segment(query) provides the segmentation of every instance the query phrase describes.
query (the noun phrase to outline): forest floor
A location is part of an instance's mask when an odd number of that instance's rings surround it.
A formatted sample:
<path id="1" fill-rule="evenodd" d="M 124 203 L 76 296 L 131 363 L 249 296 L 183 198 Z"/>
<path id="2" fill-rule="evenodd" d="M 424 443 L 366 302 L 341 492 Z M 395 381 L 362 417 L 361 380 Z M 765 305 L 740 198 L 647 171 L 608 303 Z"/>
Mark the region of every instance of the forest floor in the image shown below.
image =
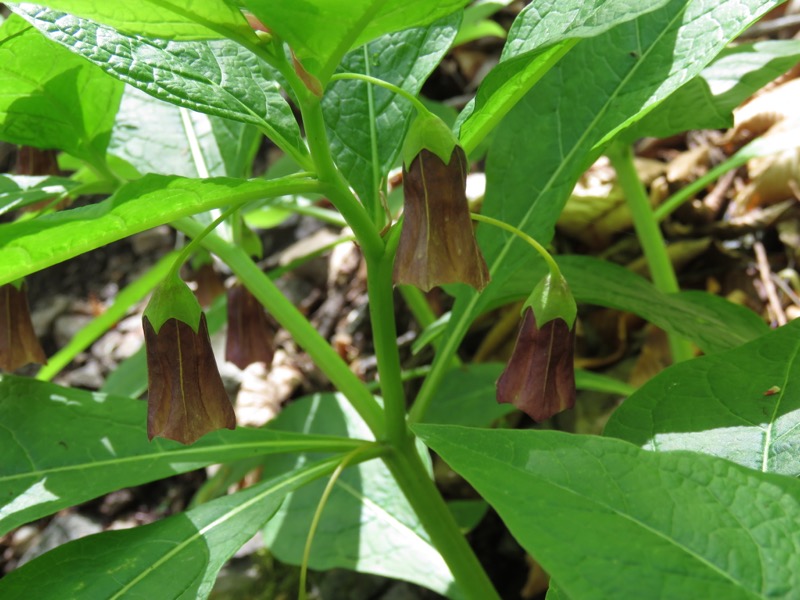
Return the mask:
<path id="1" fill-rule="evenodd" d="M 754 162 L 722 176 L 662 223 L 682 289 L 706 290 L 747 306 L 774 326 L 800 316 L 800 277 L 797 272 L 800 253 L 798 154 L 796 150 Z M 86 324 L 112 304 L 117 294 L 181 242 L 164 226 L 121 241 L 53 267 L 28 278 L 33 318 L 48 357 L 66 345 Z M 208 476 L 204 470 L 122 490 L 25 526 L 0 538 L 0 575 L 53 547 L 86 534 L 149 523 L 185 509 Z M 348 242 L 280 277 L 278 284 L 365 380 L 375 377 L 375 362 L 369 333 L 364 265 L 357 248 Z M 793 103 L 784 94 L 800 72 L 796 69 L 763 89 L 730 131 L 693 131 L 667 139 L 645 139 L 636 144 L 637 168 L 655 205 L 723 161 L 748 140 L 800 112 L 800 92 Z M 579 181 L 561 219 L 553 246 L 559 254 L 593 254 L 643 273 L 647 272 L 612 167 L 602 158 Z M 576 364 L 638 386 L 668 365 L 669 347 L 662 331 L 629 314 L 610 309 L 581 306 Z M 262 425 L 296 397 L 330 388 L 325 379 L 285 332 L 277 331 L 277 355 L 270 369 L 258 364 L 241 371 L 229 363 L 219 364 L 228 390 L 237 401 L 237 415 L 241 425 Z M 497 515 L 490 510 L 469 537 L 504 598 L 538 598 L 546 589 L 546 577 L 506 531 Z M 295 598 L 299 569 L 279 563 L 255 540 L 244 547 L 222 571 L 212 598 Z M 99 390 L 118 366 L 141 350 L 141 303 L 53 378 L 56 383 Z M 453 50 L 422 91 L 429 98 L 460 109 L 500 54 L 502 39 L 476 41 Z M 272 269 L 333 242 L 343 231 L 309 218 L 294 216 L 262 234 L 265 247 L 263 268 Z M 391 600 L 440 597 L 410 584 L 339 570 L 311 576 L 315 597 L 330 600 L 349 598 Z M 505 307 L 480 320 L 468 336 L 461 358 L 486 362 L 506 360 L 516 335 L 516 319 L 503 318 L 518 308 Z M 554 417 L 544 427 L 598 434 L 620 396 L 580 391 L 576 410 Z M 427 363 L 431 354 L 410 352 L 420 330 L 397 294 L 398 344 L 409 368 Z M 438 481 L 448 498 L 471 497 L 467 484 L 437 465 Z M 483 190 L 482 162 L 475 163 L 469 181 L 470 196 L 478 203 Z M 448 309 L 449 297 L 437 289 L 427 297 L 438 314 Z M 515 4 L 497 14 L 498 22 L 507 27 L 520 7 Z M 10 167 L 16 161 L 12 150 L 0 151 L 0 167 Z M 800 25 L 770 33 L 774 37 L 794 36 Z M 223 330 L 212 337 L 218 356 L 222 356 Z M 516 417 L 510 426 L 532 427 L 528 418 Z M 260 161 L 269 162 L 271 149 L 265 144 Z M 212 294 L 215 285 L 199 282 L 201 290 Z M 413 398 L 415 382 L 407 390 Z"/>

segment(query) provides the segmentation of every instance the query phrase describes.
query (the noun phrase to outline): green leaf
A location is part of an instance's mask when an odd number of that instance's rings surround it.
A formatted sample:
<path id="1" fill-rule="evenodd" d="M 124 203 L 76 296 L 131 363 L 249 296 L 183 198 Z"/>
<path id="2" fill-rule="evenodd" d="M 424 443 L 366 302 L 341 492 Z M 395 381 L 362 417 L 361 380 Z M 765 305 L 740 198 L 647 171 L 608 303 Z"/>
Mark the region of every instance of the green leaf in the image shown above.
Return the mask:
<path id="1" fill-rule="evenodd" d="M 556 256 L 559 265 L 576 299 L 580 302 L 624 310 L 638 315 L 668 332 L 678 334 L 698 345 L 701 350 L 707 353 L 730 349 L 752 340 L 770 330 L 760 317 L 745 307 L 733 304 L 725 299 L 705 292 L 689 291 L 670 294 L 660 292 L 649 281 L 619 265 L 592 257 L 579 255 Z M 511 281 L 499 299 L 509 301 L 526 297 L 537 280 L 548 271 L 540 260 L 526 274 Z"/>
<path id="2" fill-rule="evenodd" d="M 722 457 L 756 470 L 794 476 L 800 476 L 800 396 L 795 388 L 800 379 L 800 323 L 793 322 L 738 348 L 674 365 L 649 381 L 615 411 L 605 429 L 605 435 L 624 439 L 647 449 L 662 451 L 686 449 Z"/>
<path id="3" fill-rule="evenodd" d="M 278 452 L 288 452 L 317 447 L 322 451 L 349 450 L 360 444 L 353 440 L 312 438 L 295 434 L 242 428 L 211 433 L 192 446 L 187 447 L 171 441 L 158 439 L 148 443 L 146 428 L 146 402 L 62 387 L 29 379 L 4 375 L 0 379 L 0 446 L 4 451 L 0 465 L 0 536 L 20 525 L 114 490 L 155 480 L 220 462 Z"/>
<path id="4" fill-rule="evenodd" d="M 624 132 L 625 139 L 634 140 L 645 136 L 666 137 L 693 129 L 713 129 L 730 127 L 733 123 L 732 111 L 753 93 L 788 70 L 800 60 L 800 40 L 768 40 L 738 46 L 727 49 L 697 76 L 678 89 L 662 103 Z"/>
<path id="5" fill-rule="evenodd" d="M 471 426 L 485 426 L 514 411 L 514 406 L 510 404 L 498 404 L 496 400 L 496 382 L 504 367 L 502 363 L 486 363 L 465 365 L 451 370 L 445 376 L 425 416 L 425 423 Z"/>
<path id="6" fill-rule="evenodd" d="M 272 181 L 253 180 L 249 181 L 226 178 L 217 178 L 200 180 L 156 175 L 148 175 L 122 187 L 108 199 L 93 205 L 62 211 L 31 220 L 0 225 L 0 285 L 135 233 L 196 213 L 233 204 L 279 195 L 305 187 L 310 191 L 316 189 L 316 183 L 310 180 Z"/>
<path id="7" fill-rule="evenodd" d="M 613 27 L 663 6 L 668 0 L 660 0 L 632 5 L 628 0 L 544 0 L 529 4 L 516 18 L 508 34 L 508 38 L 500 59 L 500 64 L 490 72 L 480 86 L 475 100 L 469 104 L 461 116 L 460 138 L 463 145 L 471 150 L 541 78 L 563 54 L 571 49 L 577 39 L 598 36 Z"/>
<path id="8" fill-rule="evenodd" d="M 105 153 L 123 87 L 119 82 L 107 76 L 99 69 L 48 40 L 21 19 L 13 16 L 4 23 L 0 32 L 0 138 L 15 144 L 64 150 L 96 166 L 105 166 Z"/>
<path id="9" fill-rule="evenodd" d="M 444 594 L 458 595 L 450 571 L 429 539 L 403 494 L 382 462 L 374 461 L 349 468 L 338 479 L 325 507 L 312 545 L 309 566 L 314 569 L 346 568 L 411 581 Z M 340 395 L 318 394 L 297 401 L 287 407 L 268 427 L 277 430 L 348 435 L 370 439 L 369 430 L 346 401 Z M 300 564 L 311 519 L 317 507 L 326 482 L 319 481 L 291 494 L 265 530 L 265 544 L 279 560 L 293 564 Z M 263 466 L 266 475 L 292 470 L 314 458 L 308 456 L 294 457 L 271 457 Z"/>
<path id="10" fill-rule="evenodd" d="M 461 366 L 453 369 L 446 374 L 424 418 L 424 423 L 458 425 L 472 427 L 487 426 L 515 410 L 512 404 L 498 404 L 496 400 L 496 382 L 505 367 L 505 363 L 476 363 Z M 626 396 L 632 394 L 634 389 L 623 382 L 604 375 L 576 368 L 576 388 Z"/>
<path id="11" fill-rule="evenodd" d="M 26 176 L 7 174 L 0 174 L 0 215 L 35 203 L 43 200 L 50 199 L 77 186 L 78 182 L 64 177 L 50 176 Z"/>
<path id="12" fill-rule="evenodd" d="M 477 0 L 465 8 L 462 23 L 453 45 L 457 46 L 484 37 L 493 37 L 506 38 L 507 34 L 504 28 L 498 22 L 488 19 L 495 13 L 510 4 L 512 0 Z"/>
<path id="13" fill-rule="evenodd" d="M 552 575 L 565 595 L 574 600 L 604 598 L 792 598 L 800 585 L 800 573 L 792 567 L 800 548 L 800 482 L 788 477 L 756 472 L 718 458 L 686 452 L 651 453 L 619 440 L 551 431 L 485 430 L 435 425 L 417 425 L 415 432 L 490 503 L 522 546 Z"/>
<path id="14" fill-rule="evenodd" d="M 576 298 L 581 302 L 615 308 L 636 314 L 668 332 L 683 336 L 695 343 L 705 352 L 715 352 L 732 348 L 754 339 L 767 332 L 768 327 L 759 316 L 743 306 L 736 305 L 724 299 L 705 292 L 682 292 L 675 294 L 667 294 L 659 291 L 650 282 L 619 265 L 591 257 L 590 256 L 558 256 L 558 263 Z"/>
<path id="15" fill-rule="evenodd" d="M 133 87 L 126 86 L 109 146 L 109 152 L 124 159 L 140 172 L 191 177 L 213 177 L 217 176 L 248 177 L 260 137 L 258 130 L 253 125 L 196 112 L 161 101 Z"/>
<path id="16" fill-rule="evenodd" d="M 70 15 L 29 5 L 20 5 L 14 9 L 46 36 L 89 60 L 111 75 L 161 100 L 199 112 L 252 124 L 258 127 L 280 147 L 306 168 L 310 169 L 312 164 L 291 109 L 284 99 L 269 67 L 248 50 L 231 40 L 179 42 L 123 34 L 109 27 Z"/>
<path id="17" fill-rule="evenodd" d="M 498 129 L 486 163 L 487 187 L 482 212 L 515 226 L 545 245 L 551 239 L 556 221 L 581 172 L 593 162 L 603 147 L 599 143 L 627 124 L 631 117 L 660 101 L 700 71 L 743 28 L 778 3 L 771 0 L 741 0 L 735 10 L 715 0 L 673 1 L 663 8 L 617 26 L 603 34 L 581 41 L 507 116 Z M 494 279 L 479 296 L 467 289 L 460 290 L 445 337 L 453 348 L 458 344 L 475 316 L 503 293 L 508 281 L 528 277 L 535 254 L 515 237 L 488 226 L 478 226 L 478 239 Z M 603 68 L 598 67 L 598 57 L 602 57 Z M 587 82 L 591 82 L 591 93 L 587 93 Z M 449 352 L 439 352 L 447 359 Z"/>
<path id="18" fill-rule="evenodd" d="M 140 0 L 120 6 L 115 3 L 102 0 L 37 0 L 36 4 L 96 21 L 128 33 L 157 38 L 184 40 L 213 39 L 236 36 L 258 44 L 258 39 L 241 12 L 235 5 L 224 0 Z M 11 3 L 12 10 L 32 5 Z"/>
<path id="19" fill-rule="evenodd" d="M 151 524 L 130 529 L 106 532 L 86 537 L 61 546 L 28 563 L 0 580 L 0 594 L 4 599 L 29 598 L 33 589 L 37 599 L 90 598 L 180 598 L 191 599 L 208 597 L 220 567 L 272 517 L 287 493 L 334 470 L 339 460 L 335 457 L 274 478 L 232 495 L 223 497 L 188 511 Z"/>
<path id="20" fill-rule="evenodd" d="M 384 215 L 378 195 L 381 181 L 395 164 L 413 109 L 408 101 L 383 88 L 355 80 L 334 81 L 326 90 L 322 103 L 331 143 L 331 152 L 341 170 L 372 215 Z M 418 94 L 424 82 L 447 51 L 457 31 L 459 15 L 451 15 L 427 27 L 411 29 L 386 35 L 345 56 L 338 71 L 367 74 L 398 86 L 414 95 Z"/>
<path id="21" fill-rule="evenodd" d="M 276 33 L 290 45 L 305 68 L 325 85 L 347 51 L 383 35 L 409 28 L 425 26 L 462 8 L 469 0 L 443 0 L 433 3 L 428 0 L 310 0 L 300 3 L 277 3 L 270 0 L 245 0 L 244 4 L 272 31 Z"/>

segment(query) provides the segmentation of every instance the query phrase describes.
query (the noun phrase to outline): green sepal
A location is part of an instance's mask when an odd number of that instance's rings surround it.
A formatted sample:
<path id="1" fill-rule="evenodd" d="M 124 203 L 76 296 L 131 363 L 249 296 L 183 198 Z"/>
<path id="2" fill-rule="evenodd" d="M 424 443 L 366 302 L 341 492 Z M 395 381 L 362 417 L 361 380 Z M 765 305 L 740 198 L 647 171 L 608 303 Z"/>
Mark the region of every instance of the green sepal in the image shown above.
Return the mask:
<path id="1" fill-rule="evenodd" d="M 403 162 L 408 168 L 414 159 L 422 150 L 426 149 L 440 158 L 444 164 L 449 164 L 454 148 L 458 145 L 458 140 L 449 127 L 437 116 L 430 112 L 420 112 L 411 124 L 405 139 L 402 151 Z"/>
<path id="2" fill-rule="evenodd" d="M 541 329 L 545 324 L 559 318 L 566 322 L 568 328 L 572 331 L 577 315 L 577 306 L 566 280 L 561 276 L 555 277 L 549 272 L 536 286 L 525 302 L 522 308 L 522 313 L 530 306 L 535 317 L 537 328 Z"/>
<path id="3" fill-rule="evenodd" d="M 166 321 L 173 318 L 190 326 L 194 332 L 198 333 L 202 311 L 201 307 L 194 294 L 177 273 L 170 273 L 154 290 L 150 300 L 144 312 L 143 317 L 147 318 L 156 333 Z"/>
<path id="4" fill-rule="evenodd" d="M 243 250 L 252 258 L 259 260 L 263 259 L 263 245 L 259 236 L 245 224 L 242 218 L 241 227 L 241 233 L 240 242 Z"/>
<path id="5" fill-rule="evenodd" d="M 11 281 L 10 283 L 16 290 L 20 291 L 25 284 L 26 280 L 25 276 L 14 281 Z"/>

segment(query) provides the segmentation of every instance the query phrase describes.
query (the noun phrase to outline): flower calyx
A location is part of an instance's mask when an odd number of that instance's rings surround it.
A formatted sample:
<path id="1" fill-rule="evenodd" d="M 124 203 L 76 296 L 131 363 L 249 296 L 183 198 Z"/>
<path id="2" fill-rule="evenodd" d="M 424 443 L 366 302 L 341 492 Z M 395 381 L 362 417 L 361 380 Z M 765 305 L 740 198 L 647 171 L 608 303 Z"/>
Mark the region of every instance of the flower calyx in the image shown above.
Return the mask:
<path id="1" fill-rule="evenodd" d="M 510 403 L 527 414 L 536 422 L 543 422 L 556 414 L 574 406 L 576 396 L 574 366 L 575 323 L 577 308 L 565 280 L 559 275 L 548 274 L 536 287 L 523 307 L 523 320 L 511 358 L 497 382 L 497 402 Z"/>
<path id="2" fill-rule="evenodd" d="M 27 285 L 23 279 L 0 286 L 0 369 L 7 371 L 14 371 L 30 363 L 43 364 L 47 363 L 46 355 L 35 333 L 30 314 L 27 293 Z"/>
<path id="3" fill-rule="evenodd" d="M 184 444 L 191 444 L 207 433 L 222 428 L 235 429 L 235 414 L 222 382 L 212 350 L 205 316 L 193 294 L 176 274 L 170 274 L 155 290 L 143 316 L 148 375 L 148 439 L 158 436 L 174 440 Z"/>
<path id="4" fill-rule="evenodd" d="M 488 268 L 476 240 L 466 196 L 466 179 L 468 168 L 466 155 L 451 132 L 441 120 L 431 114 L 418 116 L 412 125 L 403 148 L 404 162 L 403 174 L 404 202 L 404 219 L 394 265 L 394 279 L 396 283 L 413 285 L 425 291 L 436 286 L 453 283 L 465 283 L 480 291 L 487 285 L 490 279 Z"/>

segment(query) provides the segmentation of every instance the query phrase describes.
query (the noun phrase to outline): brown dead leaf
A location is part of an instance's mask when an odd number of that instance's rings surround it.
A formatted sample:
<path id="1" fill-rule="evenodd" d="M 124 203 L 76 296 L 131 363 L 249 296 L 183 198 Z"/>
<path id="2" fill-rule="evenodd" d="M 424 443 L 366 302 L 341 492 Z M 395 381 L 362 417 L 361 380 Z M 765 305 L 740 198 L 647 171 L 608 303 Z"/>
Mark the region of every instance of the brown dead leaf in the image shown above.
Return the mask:
<path id="1" fill-rule="evenodd" d="M 760 94 L 734 111 L 734 127 L 723 137 L 723 143 L 729 143 L 740 144 L 764 133 L 781 121 L 800 118 L 800 79 L 794 79 Z"/>
<path id="2" fill-rule="evenodd" d="M 576 185 L 560 217 L 557 225 L 563 233 L 582 242 L 595 249 L 603 248 L 607 246 L 612 236 L 631 227 L 632 221 L 624 196 L 616 181 L 616 174 L 607 159 L 603 157 L 596 162 L 581 178 Z M 638 174 L 645 185 L 649 185 L 658 177 L 664 174 L 666 167 L 663 163 L 650 159 L 636 158 L 635 163 Z"/>
<path id="3" fill-rule="evenodd" d="M 733 216 L 740 216 L 748 211 L 760 206 L 767 206 L 791 198 L 797 198 L 800 185 L 798 178 L 800 171 L 800 147 L 796 147 L 775 154 L 751 159 L 747 165 L 750 181 L 736 196 L 729 209 L 729 214 Z M 782 121 L 773 126 L 763 137 L 782 135 L 797 130 L 800 136 L 800 128 L 799 121 L 793 119 Z"/>

